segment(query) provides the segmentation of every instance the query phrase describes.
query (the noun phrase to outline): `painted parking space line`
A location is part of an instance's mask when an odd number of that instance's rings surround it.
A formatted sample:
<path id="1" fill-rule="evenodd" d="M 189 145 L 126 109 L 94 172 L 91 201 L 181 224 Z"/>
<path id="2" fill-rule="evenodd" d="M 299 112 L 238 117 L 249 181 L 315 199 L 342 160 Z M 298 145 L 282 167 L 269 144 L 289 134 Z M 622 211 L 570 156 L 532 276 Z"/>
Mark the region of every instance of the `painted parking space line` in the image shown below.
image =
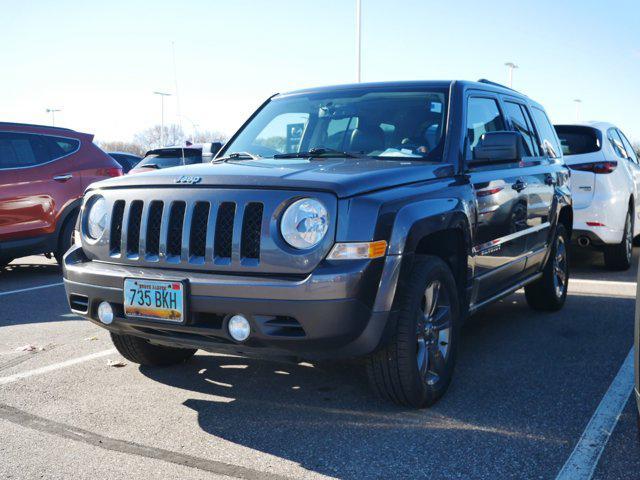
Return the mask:
<path id="1" fill-rule="evenodd" d="M 633 371 L 633 348 L 632 347 L 626 358 L 590 420 L 572 453 L 557 476 L 555 480 L 589 480 L 592 476 L 604 449 L 632 392 L 634 380 Z"/>
<path id="2" fill-rule="evenodd" d="M 0 377 L 0 385 L 4 385 L 37 375 L 41 375 L 49 372 L 69 367 L 74 365 L 106 356 L 115 353 L 116 349 L 111 349 L 105 350 L 84 356 L 49 365 L 39 368 L 3 377 Z"/>
<path id="3" fill-rule="evenodd" d="M 19 293 L 25 292 L 42 289 L 58 286 L 61 286 L 65 284 L 63 282 L 59 282 L 57 283 L 49 284 L 38 286 L 8 291 L 0 291 L 0 296 L 4 296 Z"/>
<path id="4" fill-rule="evenodd" d="M 593 294 L 603 296 L 616 297 L 635 298 L 636 292 L 636 282 L 604 281 L 584 279 L 572 279 L 569 280 L 568 291 L 570 294 L 585 295 Z"/>

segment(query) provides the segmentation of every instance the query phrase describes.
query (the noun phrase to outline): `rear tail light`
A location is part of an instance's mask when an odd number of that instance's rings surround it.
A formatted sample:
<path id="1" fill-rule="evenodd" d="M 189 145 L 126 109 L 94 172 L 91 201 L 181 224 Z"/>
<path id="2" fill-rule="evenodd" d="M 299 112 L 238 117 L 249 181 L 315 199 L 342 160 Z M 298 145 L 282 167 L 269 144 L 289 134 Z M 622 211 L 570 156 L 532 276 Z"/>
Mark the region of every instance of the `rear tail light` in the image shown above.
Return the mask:
<path id="1" fill-rule="evenodd" d="M 590 221 L 589 221 L 585 223 L 588 224 L 586 225 L 593 227 L 603 227 L 606 225 L 600 222 Z"/>
<path id="2" fill-rule="evenodd" d="M 606 162 L 587 163 L 577 164 L 568 166 L 573 170 L 586 171 L 591 172 L 597 174 L 607 174 L 611 173 L 616 169 L 617 165 L 617 161 L 604 161 Z"/>
<path id="3" fill-rule="evenodd" d="M 96 173 L 100 176 L 115 177 L 122 176 L 123 172 L 121 168 L 111 167 L 113 168 L 108 168 L 98 169 Z"/>

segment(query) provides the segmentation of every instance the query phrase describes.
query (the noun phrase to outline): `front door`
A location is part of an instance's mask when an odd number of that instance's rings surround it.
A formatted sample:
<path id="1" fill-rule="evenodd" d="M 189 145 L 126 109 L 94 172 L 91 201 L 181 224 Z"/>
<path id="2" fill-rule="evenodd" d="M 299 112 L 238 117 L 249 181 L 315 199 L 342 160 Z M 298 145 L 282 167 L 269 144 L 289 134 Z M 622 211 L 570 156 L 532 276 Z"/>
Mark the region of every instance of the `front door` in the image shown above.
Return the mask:
<path id="1" fill-rule="evenodd" d="M 526 263 L 526 238 L 521 232 L 527 228 L 527 216 L 526 183 L 520 163 L 489 164 L 469 167 L 468 173 L 475 190 L 476 216 L 473 255 L 473 264 L 475 281 L 472 302 L 478 303 L 504 290 L 520 278 Z M 467 161 L 473 158 L 473 152 L 483 134 L 489 132 L 507 130 L 507 125 L 497 97 L 484 93 L 476 95 L 472 94 L 467 99 L 466 154 Z"/>

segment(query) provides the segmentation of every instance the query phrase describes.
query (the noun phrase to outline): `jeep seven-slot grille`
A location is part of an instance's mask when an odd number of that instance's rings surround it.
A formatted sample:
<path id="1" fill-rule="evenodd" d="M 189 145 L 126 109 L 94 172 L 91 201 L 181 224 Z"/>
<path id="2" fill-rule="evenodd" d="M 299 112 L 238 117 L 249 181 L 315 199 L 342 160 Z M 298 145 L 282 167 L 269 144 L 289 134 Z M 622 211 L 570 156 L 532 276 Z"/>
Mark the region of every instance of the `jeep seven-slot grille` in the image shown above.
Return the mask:
<path id="1" fill-rule="evenodd" d="M 234 248 L 240 248 L 236 255 L 241 259 L 260 260 L 261 235 L 264 206 L 259 202 L 250 202 L 245 204 L 233 202 L 216 202 L 200 201 L 194 202 L 153 200 L 147 204 L 140 200 L 129 202 L 118 200 L 114 202 L 111 218 L 110 243 L 110 254 L 115 257 L 125 251 L 127 259 L 154 262 L 167 259 L 173 263 L 180 262 L 193 262 L 201 264 L 208 262 L 228 264 L 234 255 Z M 234 241 L 234 226 L 239 228 L 238 239 Z"/>

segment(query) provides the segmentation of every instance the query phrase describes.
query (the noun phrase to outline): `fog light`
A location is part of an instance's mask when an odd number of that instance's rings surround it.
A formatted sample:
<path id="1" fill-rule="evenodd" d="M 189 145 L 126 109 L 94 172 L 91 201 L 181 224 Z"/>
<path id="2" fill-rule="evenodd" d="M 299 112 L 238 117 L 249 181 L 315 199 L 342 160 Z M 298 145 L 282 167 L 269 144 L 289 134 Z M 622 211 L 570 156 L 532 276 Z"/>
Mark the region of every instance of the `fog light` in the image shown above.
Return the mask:
<path id="1" fill-rule="evenodd" d="M 249 337 L 251 328 L 248 319 L 241 315 L 234 315 L 229 319 L 227 327 L 230 335 L 233 339 L 239 342 L 245 341 Z"/>
<path id="2" fill-rule="evenodd" d="M 114 318 L 113 310 L 111 306 L 108 302 L 101 302 L 98 307 L 98 318 L 102 323 L 107 325 L 112 323 Z"/>

